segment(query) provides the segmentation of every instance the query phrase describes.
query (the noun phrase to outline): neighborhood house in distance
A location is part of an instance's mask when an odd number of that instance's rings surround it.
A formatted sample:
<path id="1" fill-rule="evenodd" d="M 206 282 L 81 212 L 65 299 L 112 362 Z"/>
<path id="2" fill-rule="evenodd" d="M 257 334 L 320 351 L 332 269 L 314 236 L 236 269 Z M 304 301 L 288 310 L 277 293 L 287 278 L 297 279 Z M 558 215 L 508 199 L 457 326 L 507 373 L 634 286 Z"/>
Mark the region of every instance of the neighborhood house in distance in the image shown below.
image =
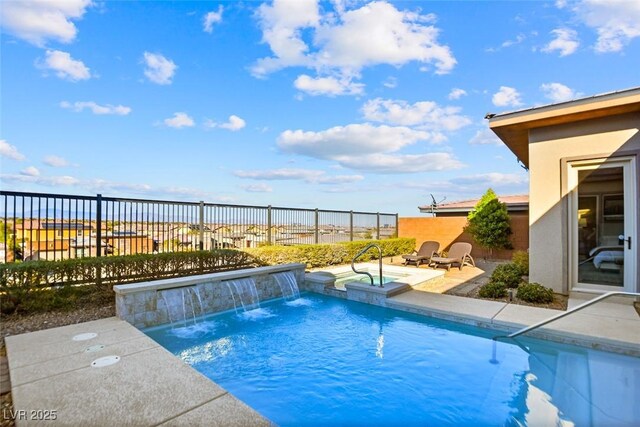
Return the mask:
<path id="1" fill-rule="evenodd" d="M 352 240 L 349 226 L 343 226 L 328 224 L 319 226 L 317 243 L 315 227 L 301 224 L 279 225 L 268 226 L 257 224 L 204 224 L 201 234 L 199 224 L 189 224 L 182 222 L 119 222 L 105 221 L 100 230 L 102 255 L 131 255 L 141 253 L 156 253 L 199 249 L 202 240 L 202 249 L 226 248 L 245 249 L 268 244 L 269 233 L 273 243 L 278 245 L 332 243 L 354 240 L 372 239 L 376 237 L 377 227 L 354 226 Z M 57 260 L 97 255 L 97 221 L 77 221 L 73 220 L 59 221 L 30 219 L 20 220 L 8 219 L 6 223 L 7 235 L 15 240 L 16 250 L 10 250 L 0 255 L 0 262 L 13 262 L 16 258 L 24 260 Z M 396 234 L 396 228 L 390 224 L 381 224 L 379 238 L 388 238 Z M 4 228 L 6 224 L 0 224 Z"/>

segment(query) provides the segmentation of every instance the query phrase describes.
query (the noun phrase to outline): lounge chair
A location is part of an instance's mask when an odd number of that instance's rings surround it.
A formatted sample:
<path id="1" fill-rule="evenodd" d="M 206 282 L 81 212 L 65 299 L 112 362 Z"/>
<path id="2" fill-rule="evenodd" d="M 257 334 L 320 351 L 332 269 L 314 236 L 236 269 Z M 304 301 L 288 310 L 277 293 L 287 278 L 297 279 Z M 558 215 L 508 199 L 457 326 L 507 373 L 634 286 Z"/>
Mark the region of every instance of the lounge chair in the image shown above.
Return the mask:
<path id="1" fill-rule="evenodd" d="M 418 267 L 422 263 L 428 264 L 433 256 L 438 254 L 439 247 L 439 243 L 434 241 L 424 241 L 418 251 L 414 251 L 412 254 L 406 255 L 402 255 L 402 258 L 405 260 L 404 265 L 408 265 L 412 263 Z"/>
<path id="2" fill-rule="evenodd" d="M 447 257 L 443 257 L 435 256 L 431 258 L 429 266 L 436 268 L 441 265 L 446 266 L 448 271 L 449 271 L 452 264 L 458 264 L 461 271 L 465 264 L 469 264 L 475 267 L 475 263 L 471 255 L 472 245 L 469 243 L 461 242 L 457 242 L 452 244 Z"/>

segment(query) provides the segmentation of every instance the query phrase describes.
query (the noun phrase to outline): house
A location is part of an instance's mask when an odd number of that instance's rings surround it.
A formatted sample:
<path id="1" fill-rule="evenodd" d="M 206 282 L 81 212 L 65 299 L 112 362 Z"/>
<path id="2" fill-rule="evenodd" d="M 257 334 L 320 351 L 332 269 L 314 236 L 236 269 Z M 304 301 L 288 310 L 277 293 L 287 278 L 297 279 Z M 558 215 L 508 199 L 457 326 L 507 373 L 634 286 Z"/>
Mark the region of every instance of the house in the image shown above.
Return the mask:
<path id="1" fill-rule="evenodd" d="M 434 216 L 443 217 L 463 216 L 466 218 L 470 212 L 474 209 L 480 199 L 472 199 L 470 200 L 458 201 L 446 203 L 442 203 L 435 206 L 431 205 L 419 206 L 420 213 L 424 213 L 433 214 Z M 528 195 L 510 195 L 502 196 L 497 196 L 500 202 L 505 203 L 508 212 L 510 216 L 528 215 L 529 205 Z"/>
<path id="2" fill-rule="evenodd" d="M 439 204 L 435 207 L 431 205 L 418 206 L 420 212 L 427 215 L 416 217 L 399 217 L 398 233 L 399 237 L 415 238 L 418 245 L 422 242 L 429 240 L 437 241 L 440 245 L 440 249 L 445 251 L 455 242 L 467 242 L 473 244 L 472 255 L 477 258 L 488 257 L 507 260 L 512 258 L 514 251 L 525 251 L 529 248 L 528 217 L 528 195 L 498 195 L 498 199 L 507 205 L 512 233 L 510 237 L 512 248 L 495 250 L 490 252 L 477 243 L 470 234 L 465 231 L 469 212 L 473 210 L 480 198 Z"/>
<path id="3" fill-rule="evenodd" d="M 555 292 L 567 294 L 572 291 L 594 292 L 617 291 L 640 292 L 639 284 L 640 196 L 639 192 L 640 150 L 640 87 L 566 102 L 495 115 L 488 115 L 490 128 L 530 171 L 529 212 L 530 261 L 530 280 L 553 288 Z"/>

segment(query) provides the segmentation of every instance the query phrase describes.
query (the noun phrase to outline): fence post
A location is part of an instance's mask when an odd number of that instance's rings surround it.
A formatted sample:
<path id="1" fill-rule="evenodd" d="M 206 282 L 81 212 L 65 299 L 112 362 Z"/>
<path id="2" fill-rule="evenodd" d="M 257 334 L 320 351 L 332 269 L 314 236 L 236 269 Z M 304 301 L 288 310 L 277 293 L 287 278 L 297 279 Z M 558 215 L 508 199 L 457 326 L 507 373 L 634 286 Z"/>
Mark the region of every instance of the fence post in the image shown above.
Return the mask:
<path id="1" fill-rule="evenodd" d="M 349 225 L 350 233 L 350 241 L 353 241 L 354 236 L 353 221 L 353 211 L 350 211 L 350 227 Z"/>
<path id="2" fill-rule="evenodd" d="M 319 242 L 319 211 L 317 207 L 315 210 L 315 244 L 318 244 Z"/>
<path id="3" fill-rule="evenodd" d="M 101 243 L 102 235 L 102 195 L 97 193 L 96 202 L 97 202 L 96 209 L 96 256 L 99 257 L 101 256 L 102 248 L 102 241 Z M 99 288 L 102 283 L 102 269 L 99 263 L 96 267 L 96 284 Z M 91 239 L 91 237 L 88 238 Z"/>
<path id="4" fill-rule="evenodd" d="M 399 216 L 397 212 L 395 215 L 395 236 L 396 238 L 399 237 Z"/>
<path id="5" fill-rule="evenodd" d="M 102 195 L 97 193 L 96 202 L 97 202 L 96 209 L 96 256 L 101 256 L 102 248 L 102 241 L 101 243 L 102 235 Z"/>
<path id="6" fill-rule="evenodd" d="M 204 201 L 200 201 L 199 206 L 199 249 L 200 251 L 204 250 Z"/>
<path id="7" fill-rule="evenodd" d="M 376 240 L 380 240 L 380 214 L 381 213 L 377 212 L 376 217 L 376 228 L 377 230 L 376 235 Z"/>
<path id="8" fill-rule="evenodd" d="M 272 218 L 271 205 L 267 205 L 267 241 L 268 245 L 272 245 Z"/>

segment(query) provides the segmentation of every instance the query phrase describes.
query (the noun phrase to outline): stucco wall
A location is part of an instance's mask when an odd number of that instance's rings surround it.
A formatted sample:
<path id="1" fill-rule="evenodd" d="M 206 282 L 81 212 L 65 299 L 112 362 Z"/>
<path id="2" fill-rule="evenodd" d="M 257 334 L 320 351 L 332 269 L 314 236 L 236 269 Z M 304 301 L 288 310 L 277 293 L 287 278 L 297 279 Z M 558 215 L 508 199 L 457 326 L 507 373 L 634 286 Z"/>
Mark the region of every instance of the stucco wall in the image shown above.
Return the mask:
<path id="1" fill-rule="evenodd" d="M 578 122 L 572 124 L 553 126 L 531 130 L 529 136 L 530 194 L 530 280 L 552 287 L 555 291 L 565 293 L 569 292 L 568 273 L 568 231 L 567 196 L 571 189 L 563 188 L 563 180 L 566 180 L 567 166 L 562 161 L 590 157 L 595 158 L 629 154 L 640 149 L 640 115 L 634 113 L 594 120 Z"/>
<path id="2" fill-rule="evenodd" d="M 399 237 L 415 238 L 418 248 L 423 241 L 432 240 L 439 242 L 441 250 L 449 248 L 452 243 L 459 241 L 473 243 L 472 257 L 483 257 L 489 255 L 473 239 L 469 234 L 464 232 L 463 229 L 467 222 L 465 213 L 458 216 L 438 217 L 399 217 Z M 528 215 L 524 213 L 511 213 L 511 220 L 512 233 L 511 240 L 515 250 L 527 250 L 529 245 L 528 222 Z M 493 252 L 493 257 L 499 259 L 510 259 L 513 251 L 509 250 L 501 250 Z"/>

